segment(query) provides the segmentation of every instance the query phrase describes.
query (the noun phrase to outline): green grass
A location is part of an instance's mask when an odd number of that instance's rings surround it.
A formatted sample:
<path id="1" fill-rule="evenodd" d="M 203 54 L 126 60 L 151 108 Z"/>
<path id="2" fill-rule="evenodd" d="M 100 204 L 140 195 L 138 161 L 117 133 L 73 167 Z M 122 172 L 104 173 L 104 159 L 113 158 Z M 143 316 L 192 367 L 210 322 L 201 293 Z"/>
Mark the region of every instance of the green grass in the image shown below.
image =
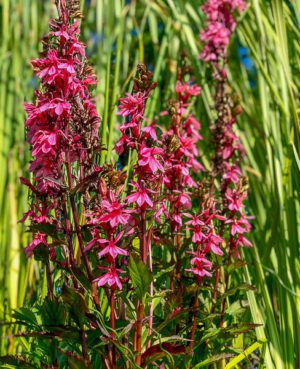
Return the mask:
<path id="1" fill-rule="evenodd" d="M 244 112 L 239 121 L 239 129 L 247 154 L 245 166 L 250 181 L 249 210 L 255 217 L 252 238 L 255 248 L 245 251 L 248 266 L 241 277 L 257 286 L 257 293 L 249 292 L 248 297 L 253 321 L 264 323 L 256 332 L 258 340 L 268 339 L 264 348 L 266 369 L 293 369 L 299 365 L 300 329 L 300 267 L 299 263 L 300 213 L 299 198 L 300 182 L 299 81 L 300 50 L 299 41 L 300 1 L 294 1 L 289 7 L 286 1 L 272 0 L 268 2 L 250 0 L 247 11 L 238 24 L 237 39 L 231 44 L 230 73 L 231 85 L 241 102 Z M 127 6 L 123 0 L 92 0 L 90 7 L 84 6 L 83 36 L 100 82 L 96 90 L 97 107 L 102 118 L 101 135 L 103 144 L 108 146 L 108 152 L 103 151 L 102 160 L 114 160 L 111 150 L 117 135 L 116 103 L 119 96 L 131 88 L 129 82 L 138 61 L 144 61 L 153 66 L 154 76 L 160 87 L 147 107 L 148 116 L 153 118 L 156 112 L 165 108 L 161 103 L 171 96 L 176 74 L 176 68 L 181 49 L 186 50 L 194 66 L 197 78 L 203 89 L 203 93 L 197 107 L 198 115 L 203 125 L 203 134 L 207 137 L 211 103 L 210 82 L 205 79 L 205 69 L 197 58 L 200 48 L 198 32 L 203 23 L 203 15 L 198 8 L 200 1 L 168 0 L 148 0 L 134 1 Z M 25 174 L 29 158 L 27 146 L 24 142 L 24 115 L 22 105 L 23 100 L 32 100 L 34 80 L 28 63 L 29 59 L 37 57 L 38 41 L 47 29 L 47 20 L 55 11 L 50 1 L 26 0 L 0 0 L 1 29 L 0 62 L 0 165 L 1 169 L 0 184 L 0 320 L 7 319 L 9 310 L 21 305 L 34 294 L 34 289 L 39 271 L 35 263 L 26 261 L 21 251 L 28 240 L 24 226 L 15 224 L 27 207 L 27 190 L 19 185 L 18 177 Z M 240 62 L 237 53 L 237 42 L 247 47 L 254 64 L 255 72 L 250 75 Z M 0 336 L 8 335 L 7 326 L 0 326 Z M 0 351 L 5 354 L 7 347 L 2 339 Z M 253 79 L 254 87 L 249 85 L 249 78 Z M 14 350 L 14 340 L 9 350 Z"/>

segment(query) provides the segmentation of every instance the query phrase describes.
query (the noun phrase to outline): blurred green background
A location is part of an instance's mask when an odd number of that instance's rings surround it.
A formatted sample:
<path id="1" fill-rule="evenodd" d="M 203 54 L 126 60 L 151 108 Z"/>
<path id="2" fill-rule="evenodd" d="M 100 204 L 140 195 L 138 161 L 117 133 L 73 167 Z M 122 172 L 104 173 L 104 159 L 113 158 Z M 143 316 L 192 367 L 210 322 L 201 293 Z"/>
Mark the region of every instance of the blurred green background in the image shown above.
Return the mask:
<path id="1" fill-rule="evenodd" d="M 299 201 L 300 185 L 299 74 L 300 64 L 300 1 L 263 0 L 249 0 L 247 9 L 240 20 L 230 47 L 229 74 L 231 88 L 243 107 L 244 113 L 239 120 L 239 129 L 247 154 L 244 170 L 249 177 L 249 212 L 254 216 L 252 238 L 255 248 L 245 251 L 248 266 L 241 271 L 241 278 L 257 287 L 257 291 L 249 291 L 248 295 L 253 321 L 263 325 L 256 330 L 258 340 L 268 338 L 263 350 L 266 368 L 299 368 L 300 326 L 300 267 L 299 263 L 300 205 Z M 197 116 L 202 123 L 204 138 L 208 138 L 208 128 L 212 112 L 211 81 L 208 73 L 197 57 L 201 49 L 198 32 L 203 26 L 204 17 L 199 7 L 204 1 L 164 0 L 113 0 L 89 0 L 81 3 L 85 18 L 82 23 L 83 39 L 87 44 L 87 53 L 96 71 L 99 81 L 95 94 L 99 113 L 102 118 L 101 135 L 103 144 L 108 147 L 108 157 L 118 134 L 116 112 L 117 99 L 130 88 L 129 83 L 137 63 L 142 60 L 153 70 L 154 78 L 159 84 L 147 109 L 147 116 L 152 119 L 156 113 L 165 109 L 165 102 L 172 94 L 176 78 L 176 71 L 182 50 L 186 52 L 203 92 L 197 102 Z M 33 260 L 26 261 L 22 250 L 30 238 L 23 225 L 17 224 L 27 206 L 27 189 L 19 183 L 18 177 L 28 172 L 29 148 L 25 142 L 23 101 L 32 101 L 34 90 L 38 85 L 29 65 L 29 60 L 38 57 L 39 41 L 46 31 L 49 17 L 55 16 L 54 0 L 0 0 L 0 169 L 0 322 L 8 320 L 10 311 L 31 299 L 40 283 L 39 270 Z M 0 324 L 0 337 L 11 337 L 1 340 L 0 353 L 14 352 L 16 343 L 10 335 L 12 327 Z M 203 157 L 205 162 L 205 139 Z"/>

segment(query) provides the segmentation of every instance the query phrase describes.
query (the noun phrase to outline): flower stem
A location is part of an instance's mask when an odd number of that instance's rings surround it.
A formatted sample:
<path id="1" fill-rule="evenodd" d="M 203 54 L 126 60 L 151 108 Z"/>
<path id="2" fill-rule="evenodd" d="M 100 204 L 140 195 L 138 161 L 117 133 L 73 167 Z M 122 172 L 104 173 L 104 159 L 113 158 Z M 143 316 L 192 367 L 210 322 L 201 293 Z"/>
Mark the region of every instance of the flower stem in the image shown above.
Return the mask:
<path id="1" fill-rule="evenodd" d="M 89 358 L 87 346 L 86 333 L 84 329 L 85 328 L 81 328 L 80 333 L 81 339 L 82 351 L 83 357 L 87 364 L 89 362 Z"/>
<path id="2" fill-rule="evenodd" d="M 136 363 L 137 365 L 141 365 L 141 361 L 142 339 L 142 329 L 144 313 L 144 307 L 142 302 L 138 300 L 138 312 L 137 316 L 136 333 L 136 353 L 137 351 Z M 141 258 L 144 264 L 147 264 L 147 246 L 146 223 L 146 212 L 143 208 L 141 211 L 141 233 L 140 240 L 141 254 Z"/>
<path id="3" fill-rule="evenodd" d="M 74 222 L 75 228 L 82 257 L 89 281 L 90 281 L 92 289 L 92 294 L 94 302 L 98 310 L 100 309 L 98 294 L 96 284 L 94 283 L 94 279 L 90 266 L 88 259 L 84 251 L 84 244 L 80 226 L 79 223 L 77 210 L 75 202 L 73 195 L 70 194 L 70 200 L 71 206 Z M 68 180 L 69 188 L 70 192 L 72 189 L 72 178 L 70 162 L 69 154 L 67 152 L 66 157 L 66 164 Z"/>
<path id="4" fill-rule="evenodd" d="M 110 326 L 112 331 L 111 334 L 114 341 L 115 335 L 115 331 L 114 333 L 115 327 L 115 291 L 112 287 L 110 297 Z M 116 358 L 115 347 L 113 344 L 112 347 L 110 354 L 111 355 L 112 369 L 116 369 Z"/>

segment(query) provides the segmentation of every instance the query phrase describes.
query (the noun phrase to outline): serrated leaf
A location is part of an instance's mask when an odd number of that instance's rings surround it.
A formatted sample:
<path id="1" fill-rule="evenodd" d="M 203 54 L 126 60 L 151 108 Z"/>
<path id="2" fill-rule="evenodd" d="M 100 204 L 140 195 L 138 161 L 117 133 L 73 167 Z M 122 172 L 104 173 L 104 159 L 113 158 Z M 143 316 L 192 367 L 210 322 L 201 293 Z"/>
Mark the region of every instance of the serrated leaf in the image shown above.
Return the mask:
<path id="1" fill-rule="evenodd" d="M 242 301 L 235 301 L 225 310 L 225 314 L 232 315 L 230 316 L 235 316 L 239 315 L 244 312 L 247 306 L 245 302 L 245 305 L 242 305 Z"/>
<path id="2" fill-rule="evenodd" d="M 66 320 L 67 313 L 67 309 L 65 305 L 57 299 L 51 300 L 49 298 L 45 298 L 41 310 L 41 314 L 42 320 L 44 325 L 64 325 Z"/>
<path id="3" fill-rule="evenodd" d="M 12 315 L 15 319 L 23 322 L 25 326 L 26 325 L 30 325 L 37 326 L 38 324 L 37 319 L 33 311 L 25 307 L 21 307 L 21 308 L 14 310 L 13 314 Z"/>
<path id="4" fill-rule="evenodd" d="M 201 343 L 209 339 L 214 338 L 220 334 L 222 330 L 220 329 L 222 328 L 209 328 L 208 330 L 207 328 L 206 334 L 201 338 L 200 343 Z"/>
<path id="5" fill-rule="evenodd" d="M 80 292 L 75 290 L 74 288 L 70 288 L 65 285 L 63 285 L 62 290 L 62 298 L 64 302 L 70 306 L 70 313 L 75 322 L 81 327 L 84 325 L 85 319 L 85 315 L 88 310 L 84 297 Z"/>
<path id="6" fill-rule="evenodd" d="M 133 285 L 136 289 L 137 294 L 140 300 L 142 300 L 144 296 L 149 290 L 152 279 L 152 274 L 147 266 L 137 257 L 131 254 L 128 266 L 129 271 L 131 279 Z"/>
<path id="7" fill-rule="evenodd" d="M 30 363 L 23 357 L 18 355 L 19 356 L 6 355 L 8 356 L 4 356 L 0 357 L 0 364 L 8 365 L 12 366 L 16 368 L 25 369 L 40 369 L 40 367 L 36 365 L 34 365 Z"/>

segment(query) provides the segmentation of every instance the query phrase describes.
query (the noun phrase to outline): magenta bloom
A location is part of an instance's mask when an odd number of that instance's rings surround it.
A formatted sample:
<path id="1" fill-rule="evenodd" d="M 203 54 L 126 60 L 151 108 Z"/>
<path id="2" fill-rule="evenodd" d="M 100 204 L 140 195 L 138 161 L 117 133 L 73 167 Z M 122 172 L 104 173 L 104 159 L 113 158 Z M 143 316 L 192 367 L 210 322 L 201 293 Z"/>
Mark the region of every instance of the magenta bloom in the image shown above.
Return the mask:
<path id="1" fill-rule="evenodd" d="M 102 242 L 100 243 L 108 243 L 108 244 L 102 251 L 98 253 L 98 256 L 101 257 L 104 255 L 108 254 L 114 259 L 119 255 L 128 255 L 128 252 L 125 250 L 121 248 L 116 245 L 120 240 L 122 237 L 124 232 L 120 232 L 116 238 L 111 240 L 101 240 Z"/>
<path id="2" fill-rule="evenodd" d="M 177 81 L 176 88 L 176 92 L 180 95 L 183 100 L 184 101 L 188 99 L 192 96 L 196 96 L 200 94 L 201 90 L 201 89 L 198 85 L 189 83 L 188 82 L 182 83 L 181 81 Z"/>
<path id="3" fill-rule="evenodd" d="M 103 207 L 106 212 L 106 214 L 102 215 L 99 219 L 100 222 L 109 222 L 111 226 L 111 227 L 115 227 L 120 224 L 126 224 L 129 218 L 129 211 L 124 209 L 124 205 L 119 202 L 115 197 L 114 193 L 111 190 L 109 193 L 110 202 L 109 200 L 104 200 L 102 201 L 102 205 Z"/>
<path id="4" fill-rule="evenodd" d="M 161 165 L 162 159 L 163 154 L 164 156 L 164 150 L 161 148 L 153 147 L 151 148 L 147 147 L 143 147 L 139 152 L 139 158 L 138 163 L 140 166 L 144 166 L 150 169 L 152 173 L 154 173 L 158 170 L 164 173 L 164 169 L 162 163 Z"/>
<path id="5" fill-rule="evenodd" d="M 106 284 L 108 284 L 108 286 L 114 288 L 118 287 L 121 291 L 122 289 L 122 284 L 120 279 L 118 275 L 118 273 L 122 273 L 123 271 L 120 269 L 113 267 L 109 268 L 100 268 L 109 270 L 107 273 L 95 279 L 96 280 L 99 287 L 103 286 Z"/>
<path id="6" fill-rule="evenodd" d="M 38 245 L 42 244 L 48 247 L 47 238 L 46 234 L 39 232 L 37 232 L 34 236 L 34 237 L 31 243 L 26 247 L 24 251 L 27 258 L 31 257 L 33 254 L 34 250 Z"/>
<path id="7" fill-rule="evenodd" d="M 152 208 L 153 207 L 153 203 L 148 194 L 147 191 L 153 193 L 153 191 L 149 190 L 147 190 L 144 188 L 140 186 L 137 183 L 133 182 L 133 185 L 137 188 L 137 192 L 135 192 L 128 196 L 127 197 L 126 199 L 128 203 L 131 203 L 135 202 L 139 205 L 138 206 L 142 207 L 147 204 Z"/>
<path id="8" fill-rule="evenodd" d="M 232 211 L 239 211 L 244 207 L 243 202 L 246 197 L 247 197 L 247 192 L 240 193 L 237 189 L 234 189 L 228 188 L 225 194 L 225 196 L 228 201 L 228 208 Z"/>
<path id="9" fill-rule="evenodd" d="M 204 49 L 200 56 L 203 60 L 215 62 L 221 57 L 226 56 L 227 51 L 227 47 L 229 43 L 230 37 L 235 28 L 236 24 L 234 17 L 234 11 L 241 13 L 246 6 L 244 0 L 208 0 L 202 7 L 202 9 L 206 15 L 208 22 L 207 27 L 200 35 L 201 39 L 205 44 Z"/>
<path id="10" fill-rule="evenodd" d="M 206 236 L 205 242 L 207 242 L 205 247 L 204 249 L 204 253 L 211 251 L 215 254 L 219 256 L 221 256 L 224 254 L 220 247 L 219 246 L 223 241 L 223 239 L 219 236 L 211 232 Z"/>
<path id="11" fill-rule="evenodd" d="M 193 267 L 192 269 L 187 269 L 184 271 L 190 272 L 200 277 L 202 277 L 206 276 L 210 277 L 212 276 L 211 272 L 208 271 L 212 269 L 212 262 L 206 259 L 203 255 L 195 253 L 196 252 L 189 252 L 194 255 L 196 256 L 190 260 Z"/>
<path id="12" fill-rule="evenodd" d="M 143 113 L 144 109 L 145 95 L 142 93 L 138 92 L 134 94 L 133 95 L 126 92 L 126 97 L 120 98 L 120 105 L 118 106 L 119 112 L 118 114 L 123 116 L 127 116 L 131 115 L 137 117 L 141 117 Z"/>
<path id="13" fill-rule="evenodd" d="M 230 165 L 229 163 L 225 162 L 224 163 L 224 171 L 223 178 L 227 180 L 231 181 L 236 184 L 241 176 L 242 174 L 241 169 L 236 164 Z"/>
<path id="14" fill-rule="evenodd" d="M 199 226 L 204 226 L 205 224 L 204 222 L 199 219 L 201 217 L 196 215 L 197 214 L 192 215 L 188 213 L 184 213 L 185 216 L 191 219 L 192 220 L 190 220 L 185 223 L 186 225 Z"/>
<path id="15" fill-rule="evenodd" d="M 231 224 L 231 235 L 240 234 L 242 234 L 246 232 L 249 232 L 251 228 L 251 226 L 247 219 L 242 215 L 240 219 L 230 219 L 225 222 L 225 224 Z"/>

